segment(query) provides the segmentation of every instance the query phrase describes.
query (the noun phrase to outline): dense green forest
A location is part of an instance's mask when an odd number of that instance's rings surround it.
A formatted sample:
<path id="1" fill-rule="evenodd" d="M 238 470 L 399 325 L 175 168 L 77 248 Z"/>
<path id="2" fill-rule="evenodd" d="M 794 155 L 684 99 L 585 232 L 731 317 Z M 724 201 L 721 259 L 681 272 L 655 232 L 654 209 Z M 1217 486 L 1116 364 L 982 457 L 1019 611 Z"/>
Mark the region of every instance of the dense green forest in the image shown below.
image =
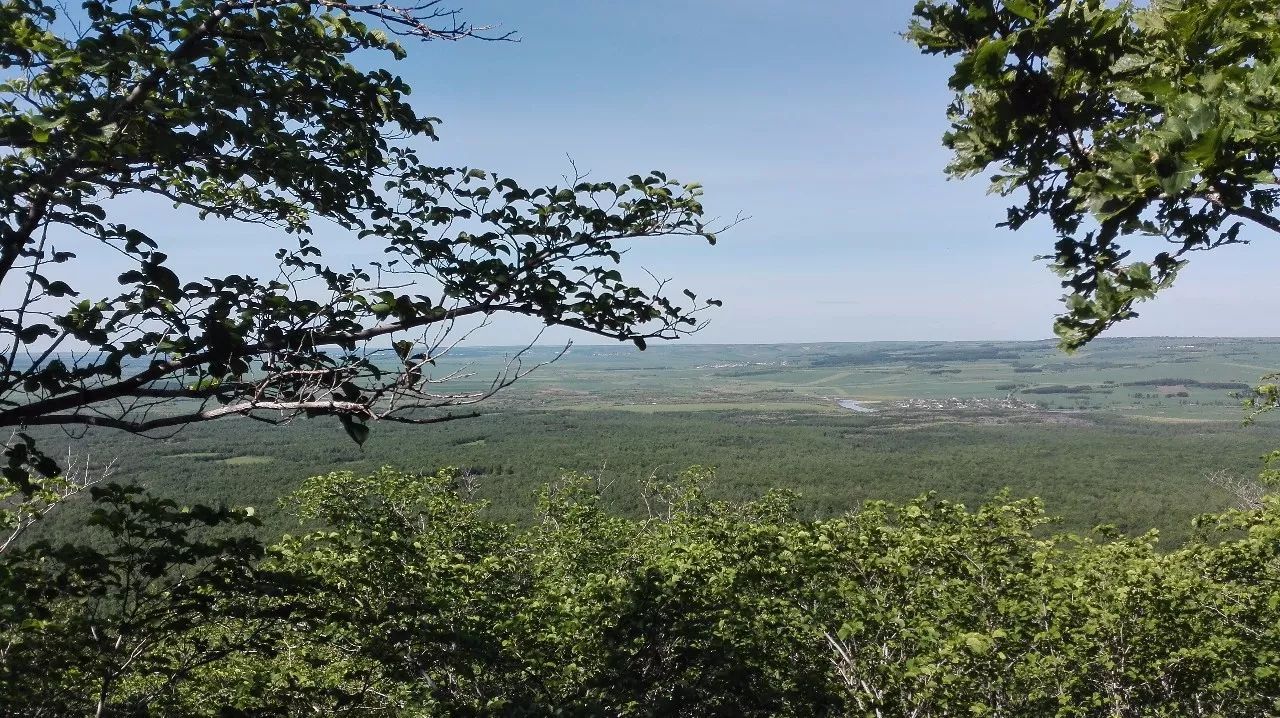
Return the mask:
<path id="1" fill-rule="evenodd" d="M 101 462 L 114 457 L 116 476 L 185 502 L 218 504 L 233 496 L 236 504 L 254 506 L 274 533 L 290 525 L 276 514 L 277 501 L 322 467 L 366 472 L 386 464 L 426 473 L 450 465 L 474 474 L 475 495 L 491 502 L 485 514 L 499 520 L 528 523 L 538 489 L 568 471 L 587 472 L 610 486 L 604 497 L 610 509 L 634 518 L 642 509 L 637 488 L 644 479 L 673 475 L 696 463 L 717 468 L 716 478 L 704 488 L 714 497 L 741 502 L 774 487 L 798 492 L 800 511 L 810 517 L 840 515 L 871 499 L 906 500 L 927 492 L 975 507 L 1006 487 L 1020 497 L 1039 496 L 1064 529 L 1086 531 L 1099 524 L 1112 524 L 1133 535 L 1157 527 L 1167 545 L 1184 540 L 1194 515 L 1229 507 L 1234 499 L 1206 479 L 1221 469 L 1242 477 L 1255 474 L 1262 454 L 1280 444 L 1280 430 L 1269 424 L 1245 428 L 1239 422 L 1157 423 L 1106 415 L 1066 416 L 1062 424 L 1012 420 L 1005 423 L 922 422 L 918 425 L 885 424 L 877 415 L 746 411 L 632 412 L 628 411 L 506 411 L 422 430 L 382 428 L 363 446 L 356 446 L 337 425 L 309 422 L 263 433 L 254 423 L 225 422 L 189 428 L 166 442 L 106 436 L 78 441 L 76 448 Z M 80 517 L 71 505 L 65 516 L 50 515 L 45 528 L 54 532 L 69 530 Z"/>

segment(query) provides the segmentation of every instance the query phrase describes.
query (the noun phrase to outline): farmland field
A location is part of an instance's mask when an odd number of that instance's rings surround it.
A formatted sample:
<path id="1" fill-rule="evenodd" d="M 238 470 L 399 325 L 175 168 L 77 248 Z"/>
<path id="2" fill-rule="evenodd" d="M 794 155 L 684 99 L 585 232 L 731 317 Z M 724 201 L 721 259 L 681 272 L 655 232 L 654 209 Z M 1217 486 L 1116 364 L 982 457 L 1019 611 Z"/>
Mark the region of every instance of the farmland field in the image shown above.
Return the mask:
<path id="1" fill-rule="evenodd" d="M 1193 516 L 1228 506 L 1232 498 L 1205 478 L 1220 469 L 1245 477 L 1257 471 L 1261 454 L 1280 446 L 1280 421 L 1266 417 L 1246 428 L 1239 393 L 1280 365 L 1280 339 L 1102 339 L 1078 355 L 1065 356 L 1050 342 L 886 343 L 778 345 L 667 345 L 640 352 L 629 346 L 581 346 L 482 405 L 485 416 L 427 427 L 376 425 L 363 448 L 351 443 L 336 421 L 315 420 L 269 430 L 254 422 L 229 420 L 194 426 L 157 441 L 98 432 L 74 439 L 50 435 L 99 464 L 113 458 L 117 479 L 134 480 L 184 500 L 255 505 L 271 522 L 278 498 L 307 476 L 329 470 L 364 470 L 387 464 L 417 471 L 452 465 L 468 469 L 495 516 L 518 522 L 528 520 L 537 488 L 571 469 L 596 474 L 617 511 L 641 513 L 639 481 L 699 464 L 717 467 L 713 495 L 740 500 L 776 487 L 799 491 L 803 510 L 820 516 L 848 511 L 873 498 L 903 500 L 929 491 L 970 504 L 1007 489 L 1015 496 L 1041 496 L 1065 529 L 1082 530 L 1109 523 L 1131 533 L 1157 527 L 1169 543 L 1186 537 Z M 438 370 L 470 373 L 453 389 L 484 389 L 516 350 L 492 348 L 460 351 Z M 540 348 L 522 358 L 526 363 L 551 356 L 554 350 Z"/>
<path id="2" fill-rule="evenodd" d="M 1276 369 L 1270 358 L 1280 357 L 1280 340 L 1146 338 L 1102 340 L 1086 351 L 1068 356 L 1058 351 L 1054 342 L 880 343 L 843 344 L 659 346 L 641 354 L 628 347 L 579 347 L 551 368 L 532 375 L 503 397 L 511 406 L 592 409 L 636 409 L 644 406 L 704 411 L 736 406 L 836 411 L 838 398 L 880 403 L 887 409 L 913 413 L 946 411 L 962 404 L 998 400 L 1056 410 L 1101 410 L 1135 417 L 1238 421 L 1241 403 L 1230 395 L 1255 384 L 1260 376 Z M 493 372 L 504 355 L 500 350 L 478 350 L 468 355 L 480 378 Z"/>

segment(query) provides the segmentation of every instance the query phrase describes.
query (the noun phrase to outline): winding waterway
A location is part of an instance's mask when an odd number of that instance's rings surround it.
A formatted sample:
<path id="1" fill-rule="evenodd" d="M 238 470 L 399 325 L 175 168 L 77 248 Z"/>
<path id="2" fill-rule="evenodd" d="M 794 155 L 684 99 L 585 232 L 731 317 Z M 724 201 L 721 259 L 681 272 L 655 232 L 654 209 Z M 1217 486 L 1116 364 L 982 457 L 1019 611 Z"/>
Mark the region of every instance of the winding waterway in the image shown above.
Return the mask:
<path id="1" fill-rule="evenodd" d="M 865 406 L 863 403 L 856 400 L 848 399 L 840 399 L 836 402 L 840 407 L 859 413 L 875 413 L 875 409 Z"/>

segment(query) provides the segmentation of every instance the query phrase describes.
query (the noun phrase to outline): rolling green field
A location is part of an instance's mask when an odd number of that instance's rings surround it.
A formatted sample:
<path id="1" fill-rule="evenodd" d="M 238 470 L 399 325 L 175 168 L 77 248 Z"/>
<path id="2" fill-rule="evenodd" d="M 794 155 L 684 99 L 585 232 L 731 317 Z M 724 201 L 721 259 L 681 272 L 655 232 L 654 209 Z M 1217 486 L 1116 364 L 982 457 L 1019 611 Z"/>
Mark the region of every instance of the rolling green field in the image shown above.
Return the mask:
<path id="1" fill-rule="evenodd" d="M 516 522 L 528 519 L 536 489 L 570 469 L 596 475 L 616 510 L 641 514 L 640 481 L 700 464 L 718 469 L 711 494 L 741 500 L 778 487 L 800 492 L 806 512 L 835 515 L 875 498 L 903 500 L 928 491 L 973 504 L 1007 489 L 1016 496 L 1041 496 L 1065 529 L 1086 530 L 1098 524 L 1113 524 L 1130 533 L 1157 527 L 1171 544 L 1187 536 L 1193 516 L 1226 507 L 1232 498 L 1205 479 L 1219 469 L 1247 476 L 1257 471 L 1261 454 L 1280 446 L 1280 422 L 1268 417 L 1246 428 L 1238 393 L 1280 363 L 1280 339 L 1107 339 L 1074 356 L 1063 355 L 1049 342 L 658 346 L 641 353 L 629 347 L 580 346 L 483 405 L 486 416 L 427 427 L 376 425 L 364 448 L 349 441 L 336 421 L 301 421 L 273 430 L 255 422 L 230 420 L 194 426 L 166 438 L 149 440 L 102 431 L 81 437 L 47 436 L 98 464 L 114 459 L 116 479 L 137 481 L 181 500 L 255 505 L 272 523 L 278 498 L 307 476 L 341 469 L 366 470 L 382 465 L 425 471 L 448 465 L 467 468 L 494 515 Z M 466 369 L 472 376 L 455 384 L 456 390 L 486 386 L 514 350 L 472 349 L 456 353 L 442 372 Z M 842 408 L 841 401 L 855 401 L 865 412 Z"/>
<path id="2" fill-rule="evenodd" d="M 628 347 L 580 347 L 553 366 L 532 375 L 503 397 L 512 406 L 594 409 L 663 410 L 671 406 L 691 410 L 733 407 L 834 410 L 834 398 L 850 398 L 896 405 L 908 400 L 1017 399 L 1053 410 L 1101 410 L 1135 417 L 1238 421 L 1241 403 L 1230 395 L 1257 383 L 1259 377 L 1278 368 L 1272 359 L 1280 356 L 1280 340 L 1144 338 L 1104 340 L 1073 356 L 1061 353 L 1054 342 L 872 343 L 842 344 L 657 346 L 641 354 Z M 475 350 L 466 356 L 479 379 L 497 371 L 504 354 L 501 350 Z"/>

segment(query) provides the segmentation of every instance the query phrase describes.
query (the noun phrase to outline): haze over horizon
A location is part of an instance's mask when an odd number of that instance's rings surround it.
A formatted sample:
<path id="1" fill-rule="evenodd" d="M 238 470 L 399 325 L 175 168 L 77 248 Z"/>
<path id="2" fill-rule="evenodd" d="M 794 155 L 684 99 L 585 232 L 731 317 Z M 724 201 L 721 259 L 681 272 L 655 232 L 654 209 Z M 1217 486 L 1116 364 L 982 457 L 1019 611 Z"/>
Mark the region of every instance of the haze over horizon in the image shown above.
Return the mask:
<path id="1" fill-rule="evenodd" d="M 1057 343 L 1057 337 L 1046 337 L 1026 339 L 987 338 L 955 339 L 932 339 L 928 338 L 833 340 L 785 341 L 704 341 L 696 334 L 683 339 L 649 344 L 646 351 L 673 347 L 734 346 L 771 346 L 856 344 L 973 344 L 992 343 L 996 344 L 1019 343 L 1032 344 Z M 1090 347 L 1097 343 L 1131 340 L 1154 340 L 1158 339 L 1208 341 L 1237 340 L 1280 341 L 1280 336 L 1254 335 L 1167 335 L 1163 334 L 1141 335 L 1116 334 L 1100 337 L 1078 351 L 1087 353 Z M 631 344 L 571 336 L 573 346 L 630 348 Z M 525 346 L 527 342 L 523 344 L 494 344 L 472 343 L 458 346 L 459 350 L 473 349 L 478 350 L 508 349 Z M 553 350 L 556 345 L 545 339 L 537 345 Z"/>
<path id="2" fill-rule="evenodd" d="M 702 182 L 711 215 L 751 217 L 710 247 L 695 240 L 661 240 L 636 247 L 627 262 L 725 303 L 692 343 L 755 343 L 899 340 L 1037 340 L 1049 337 L 1061 293 L 1056 276 L 1032 257 L 1050 252 L 1055 238 L 1042 227 L 1029 226 L 1016 234 L 993 226 L 1004 217 L 1005 201 L 985 195 L 985 180 L 944 180 L 948 62 L 922 56 L 900 36 L 913 3 L 797 4 L 771 0 L 605 4 L 574 0 L 548 5 L 491 0 L 465 3 L 466 18 L 519 32 L 519 43 L 432 43 L 393 67 L 420 91 L 413 99 L 422 112 L 444 119 L 426 157 L 436 163 L 487 168 L 529 184 L 556 182 L 575 165 L 600 180 L 658 168 L 681 180 Z M 1280 261 L 1275 243 L 1199 253 L 1174 287 L 1113 331 L 1115 336 L 1253 336 L 1275 332 L 1267 320 L 1280 312 L 1280 295 L 1257 291 L 1259 270 Z M 281 238 L 264 229 L 197 221 L 190 215 L 137 205 L 120 216 L 149 226 L 159 238 L 187 237 L 172 244 L 173 265 L 211 274 L 244 272 L 246 263 L 267 275 Z M 536 322 L 510 321 L 476 334 L 473 344 L 519 345 L 537 334 Z M 368 261 L 371 245 L 321 232 L 335 264 Z M 554 329 L 544 341 L 595 343 L 592 337 Z M 82 279 L 107 294 L 112 274 Z"/>

